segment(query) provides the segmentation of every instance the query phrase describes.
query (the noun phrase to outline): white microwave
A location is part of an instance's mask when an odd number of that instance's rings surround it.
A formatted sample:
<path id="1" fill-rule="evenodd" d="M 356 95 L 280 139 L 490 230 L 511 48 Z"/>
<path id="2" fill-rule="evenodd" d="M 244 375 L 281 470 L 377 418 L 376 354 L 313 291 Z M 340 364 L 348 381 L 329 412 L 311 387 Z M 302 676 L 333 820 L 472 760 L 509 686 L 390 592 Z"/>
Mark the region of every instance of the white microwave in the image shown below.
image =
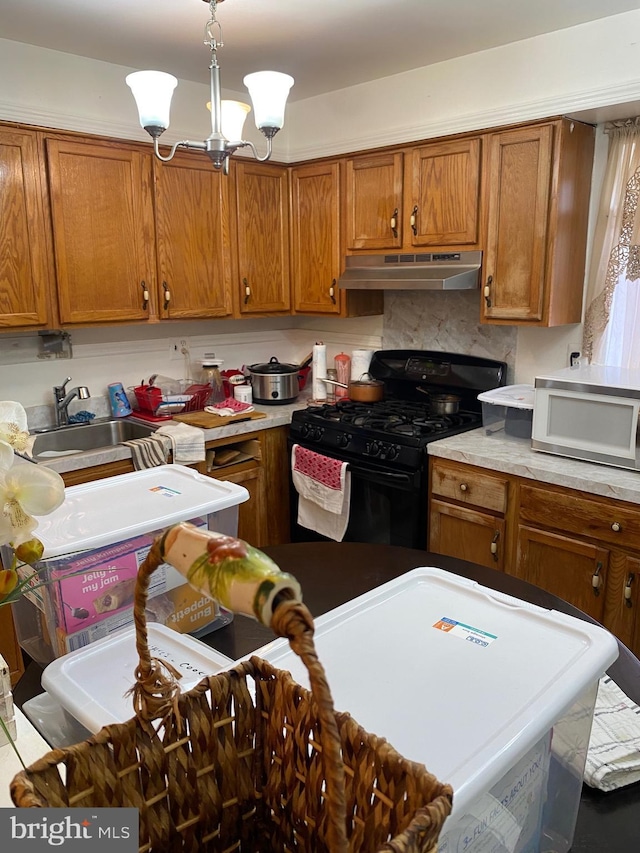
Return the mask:
<path id="1" fill-rule="evenodd" d="M 640 407 L 640 370 L 634 370 L 595 365 L 584 365 L 574 368 L 568 368 L 536 378 L 532 430 L 532 449 L 539 451 L 620 467 L 640 470 L 640 441 L 638 432 Z"/>

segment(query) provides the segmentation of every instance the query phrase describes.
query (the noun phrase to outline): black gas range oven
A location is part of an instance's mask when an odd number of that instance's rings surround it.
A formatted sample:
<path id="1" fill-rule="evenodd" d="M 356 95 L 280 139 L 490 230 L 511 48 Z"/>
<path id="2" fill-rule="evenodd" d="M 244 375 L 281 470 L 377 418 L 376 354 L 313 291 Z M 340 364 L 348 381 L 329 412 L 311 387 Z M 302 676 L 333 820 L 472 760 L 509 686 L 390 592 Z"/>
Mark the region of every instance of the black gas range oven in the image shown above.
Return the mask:
<path id="1" fill-rule="evenodd" d="M 349 521 L 344 541 L 391 544 L 425 549 L 427 539 L 428 443 L 479 427 L 482 421 L 481 406 L 477 399 L 478 393 L 506 384 L 506 363 L 454 353 L 414 350 L 382 350 L 374 353 L 370 367 L 370 376 L 384 381 L 384 400 L 372 403 L 358 403 L 344 399 L 332 404 L 311 405 L 293 413 L 290 431 L 289 448 L 296 444 L 324 455 L 347 462 L 351 473 L 351 497 Z M 298 495 L 291 482 L 291 537 L 293 542 L 321 540 L 320 535 L 299 525 L 297 521 Z M 443 409 L 433 395 L 453 395 L 459 399 L 457 414 L 437 415 L 433 409 Z"/>

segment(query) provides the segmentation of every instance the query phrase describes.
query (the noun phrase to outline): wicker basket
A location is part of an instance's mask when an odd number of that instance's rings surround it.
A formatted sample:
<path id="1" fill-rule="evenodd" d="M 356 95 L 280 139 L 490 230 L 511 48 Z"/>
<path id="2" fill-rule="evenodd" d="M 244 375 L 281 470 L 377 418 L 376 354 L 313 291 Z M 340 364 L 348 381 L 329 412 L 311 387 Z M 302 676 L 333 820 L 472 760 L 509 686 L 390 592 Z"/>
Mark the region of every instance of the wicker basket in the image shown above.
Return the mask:
<path id="1" fill-rule="evenodd" d="M 335 713 L 322 667 L 315 656 L 312 618 L 304 605 L 286 601 L 275 609 L 272 626 L 277 635 L 286 636 L 309 670 L 311 693 L 293 681 L 291 676 L 257 657 L 202 681 L 184 694 L 164 663 L 150 658 L 144 613 L 150 575 L 164 560 L 157 540 L 139 571 L 134 613 L 139 661 L 133 693 L 135 716 L 126 723 L 109 725 L 83 743 L 49 753 L 12 779 L 11 795 L 17 807 L 135 807 L 139 809 L 139 853 L 250 851 L 305 851 L 309 853 L 372 853 L 376 851 L 435 853 L 440 829 L 452 806 L 452 789 L 442 784 L 420 764 L 406 760 L 383 739 L 365 732 L 347 713 Z"/>

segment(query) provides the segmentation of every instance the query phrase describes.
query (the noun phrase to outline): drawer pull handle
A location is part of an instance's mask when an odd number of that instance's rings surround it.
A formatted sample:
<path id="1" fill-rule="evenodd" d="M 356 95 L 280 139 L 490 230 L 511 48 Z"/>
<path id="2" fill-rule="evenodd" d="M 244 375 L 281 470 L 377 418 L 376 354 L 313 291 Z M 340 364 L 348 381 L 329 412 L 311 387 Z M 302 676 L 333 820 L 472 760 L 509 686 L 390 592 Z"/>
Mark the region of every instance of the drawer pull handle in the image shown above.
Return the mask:
<path id="1" fill-rule="evenodd" d="M 616 521 L 611 524 L 611 527 L 612 531 L 616 532 L 620 532 L 622 528 L 622 525 L 618 522 Z"/>
<path id="2" fill-rule="evenodd" d="M 249 284 L 246 278 L 243 278 L 242 280 L 244 287 L 244 304 L 248 304 L 251 294 L 251 289 Z"/>
<path id="3" fill-rule="evenodd" d="M 329 294 L 332 304 L 336 304 L 335 292 L 336 280 L 335 278 L 334 278 L 331 285 L 329 289 Z"/>
<path id="4" fill-rule="evenodd" d="M 495 531 L 490 547 L 490 550 L 493 556 L 494 561 L 498 562 L 498 545 L 497 545 L 500 535 L 499 531 Z"/>
<path id="5" fill-rule="evenodd" d="M 163 281 L 162 284 L 164 295 L 164 308 L 165 312 L 169 307 L 169 305 L 171 298 L 171 294 L 170 290 L 166 281 Z"/>
<path id="6" fill-rule="evenodd" d="M 632 599 L 632 585 L 635 577 L 634 573 L 630 573 L 625 584 L 624 593 L 625 605 L 630 608 L 633 606 Z"/>
<path id="7" fill-rule="evenodd" d="M 396 208 L 393 213 L 390 222 L 390 226 L 394 237 L 398 236 L 397 224 L 398 222 L 398 208 Z"/>
<path id="8" fill-rule="evenodd" d="M 459 487 L 461 492 L 467 492 L 468 490 L 468 485 L 465 483 L 461 483 Z"/>
<path id="9" fill-rule="evenodd" d="M 141 281 L 142 295 L 142 309 L 145 310 L 147 309 L 149 302 L 149 291 L 144 280 Z"/>
<path id="10" fill-rule="evenodd" d="M 600 573 L 602 569 L 602 563 L 599 561 L 592 576 L 592 587 L 594 595 L 598 596 L 600 593 L 600 588 L 602 584 L 602 578 L 600 577 Z"/>

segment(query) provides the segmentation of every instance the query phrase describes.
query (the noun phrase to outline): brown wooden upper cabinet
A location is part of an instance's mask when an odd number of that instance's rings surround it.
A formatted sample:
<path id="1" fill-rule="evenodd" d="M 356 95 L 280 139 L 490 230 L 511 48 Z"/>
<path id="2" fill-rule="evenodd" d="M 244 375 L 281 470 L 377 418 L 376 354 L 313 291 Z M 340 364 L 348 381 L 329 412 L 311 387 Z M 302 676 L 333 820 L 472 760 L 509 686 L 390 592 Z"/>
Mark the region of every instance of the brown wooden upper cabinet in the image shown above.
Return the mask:
<path id="1" fill-rule="evenodd" d="M 483 262 L 482 305 L 481 319 L 485 322 L 550 326 L 580 322 L 585 267 L 588 212 L 594 145 L 594 127 L 563 119 L 490 134 L 487 138 L 486 167 L 486 237 Z"/>
<path id="2" fill-rule="evenodd" d="M 344 317 L 381 314 L 384 308 L 383 295 L 380 291 L 347 291 L 339 289 L 338 281 L 343 261 L 341 245 L 340 160 L 291 168 L 291 249 L 292 287 L 294 311 L 299 313 L 330 315 Z"/>
<path id="3" fill-rule="evenodd" d="M 30 328 L 47 325 L 49 321 L 52 272 L 49 260 L 47 229 L 43 204 L 41 173 L 36 133 L 26 130 L 0 129 L 0 328 Z"/>
<path id="4" fill-rule="evenodd" d="M 412 252 L 419 248 L 472 249 L 479 247 L 480 199 L 481 137 L 436 142 L 401 151 L 364 155 L 347 159 L 345 163 L 345 216 L 346 248 L 348 252 L 391 250 Z"/>
<path id="5" fill-rule="evenodd" d="M 152 174 L 151 155 L 125 143 L 102 143 L 51 137 L 45 139 L 48 170 L 60 321 L 64 324 L 146 320 L 155 311 L 156 281 L 154 249 L 155 245 L 151 182 Z"/>
<path id="6" fill-rule="evenodd" d="M 199 154 L 178 154 L 168 163 L 153 160 L 159 292 L 159 313 L 162 318 L 181 319 L 231 316 L 233 310 L 228 196 L 229 178 L 213 168 L 209 160 Z"/>
<path id="7" fill-rule="evenodd" d="M 232 164 L 235 177 L 235 224 L 237 251 L 236 296 L 239 316 L 290 313 L 289 231 L 289 188 L 287 167 L 250 161 L 241 162 L 239 158 Z"/>

